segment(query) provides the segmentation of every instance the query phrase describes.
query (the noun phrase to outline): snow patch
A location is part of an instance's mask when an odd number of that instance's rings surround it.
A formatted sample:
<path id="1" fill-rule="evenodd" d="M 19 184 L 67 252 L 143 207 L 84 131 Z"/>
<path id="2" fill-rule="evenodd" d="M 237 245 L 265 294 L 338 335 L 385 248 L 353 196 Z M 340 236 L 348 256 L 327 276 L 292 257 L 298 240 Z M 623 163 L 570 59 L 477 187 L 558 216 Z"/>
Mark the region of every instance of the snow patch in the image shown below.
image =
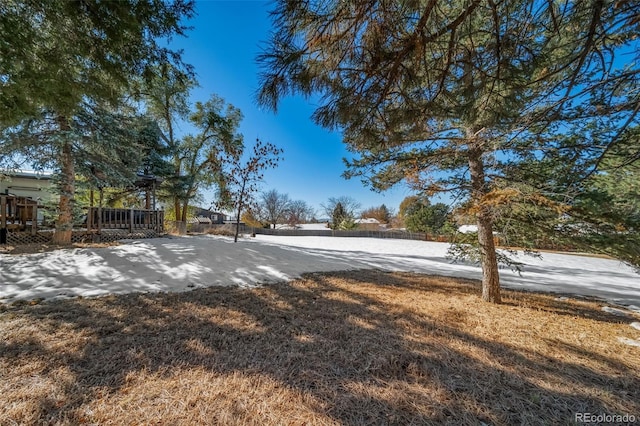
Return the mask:
<path id="1" fill-rule="evenodd" d="M 475 279 L 482 278 L 480 266 L 473 264 L 452 263 L 447 257 L 448 243 L 422 241 L 364 238 L 259 236 L 234 243 L 229 237 L 202 235 L 200 236 L 163 238 L 133 241 L 116 246 L 62 250 L 24 255 L 0 254 L 0 302 L 9 303 L 13 301 L 141 292 L 180 292 L 202 287 L 237 285 L 243 287 L 253 287 L 267 283 L 294 279 L 305 273 L 363 269 L 412 272 Z M 574 295 L 594 297 L 640 312 L 640 278 L 633 269 L 615 260 L 544 252 L 541 258 L 526 256 L 519 252 L 515 259 L 523 263 L 522 276 L 507 269 L 500 269 L 501 284 L 506 288 L 559 293 L 559 298 Z"/>
<path id="2" fill-rule="evenodd" d="M 602 307 L 602 311 L 618 316 L 627 317 L 630 315 L 627 311 L 621 309 L 610 307 Z"/>
<path id="3" fill-rule="evenodd" d="M 640 340 L 636 340 L 628 338 L 620 337 L 618 339 L 619 343 L 620 342 L 627 345 L 633 346 L 640 347 Z"/>

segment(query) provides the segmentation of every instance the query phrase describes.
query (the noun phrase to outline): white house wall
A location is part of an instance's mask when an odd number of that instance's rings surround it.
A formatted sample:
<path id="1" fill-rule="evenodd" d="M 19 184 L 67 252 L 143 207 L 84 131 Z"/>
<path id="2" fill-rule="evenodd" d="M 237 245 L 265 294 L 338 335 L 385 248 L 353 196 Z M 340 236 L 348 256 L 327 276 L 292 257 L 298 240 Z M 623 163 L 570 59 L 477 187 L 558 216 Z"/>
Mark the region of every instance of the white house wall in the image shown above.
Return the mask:
<path id="1" fill-rule="evenodd" d="M 41 204 L 58 198 L 56 195 L 52 193 L 52 187 L 50 179 L 40 179 L 28 177 L 12 176 L 10 177 L 6 177 L 0 180 L 0 193 L 9 193 L 17 196 L 28 197 L 39 202 Z"/>

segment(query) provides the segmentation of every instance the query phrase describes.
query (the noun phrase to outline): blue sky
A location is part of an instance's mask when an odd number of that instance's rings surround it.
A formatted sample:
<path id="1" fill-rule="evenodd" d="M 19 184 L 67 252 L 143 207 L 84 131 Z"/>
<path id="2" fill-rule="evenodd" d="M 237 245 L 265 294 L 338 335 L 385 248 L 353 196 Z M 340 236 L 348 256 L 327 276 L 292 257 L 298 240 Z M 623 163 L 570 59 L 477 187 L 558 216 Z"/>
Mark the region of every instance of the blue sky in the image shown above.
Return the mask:
<path id="1" fill-rule="evenodd" d="M 341 158 L 349 156 L 339 134 L 330 132 L 314 124 L 310 117 L 315 108 L 313 102 L 297 96 L 283 99 L 276 114 L 258 107 L 255 103 L 259 69 L 255 59 L 263 43 L 267 41 L 272 26 L 268 14 L 270 7 L 268 2 L 240 0 L 232 1 L 199 1 L 196 6 L 198 15 L 187 23 L 193 27 L 186 38 L 174 38 L 170 44 L 171 48 L 184 50 L 183 59 L 194 66 L 200 86 L 192 91 L 191 101 L 206 101 L 213 92 L 243 111 L 244 117 L 240 130 L 248 147 L 256 138 L 273 143 L 284 150 L 284 160 L 277 169 L 266 171 L 263 190 L 275 189 L 282 193 L 286 193 L 293 199 L 307 201 L 322 217 L 320 205 L 331 197 L 350 196 L 359 202 L 363 209 L 384 204 L 396 211 L 403 198 L 412 194 L 407 188 L 399 187 L 383 193 L 377 193 L 364 186 L 359 179 L 346 180 L 340 177 L 345 168 Z M 208 206 L 214 198 L 213 191 L 207 191 L 204 204 Z M 188 126 L 181 130 L 188 133 Z"/>

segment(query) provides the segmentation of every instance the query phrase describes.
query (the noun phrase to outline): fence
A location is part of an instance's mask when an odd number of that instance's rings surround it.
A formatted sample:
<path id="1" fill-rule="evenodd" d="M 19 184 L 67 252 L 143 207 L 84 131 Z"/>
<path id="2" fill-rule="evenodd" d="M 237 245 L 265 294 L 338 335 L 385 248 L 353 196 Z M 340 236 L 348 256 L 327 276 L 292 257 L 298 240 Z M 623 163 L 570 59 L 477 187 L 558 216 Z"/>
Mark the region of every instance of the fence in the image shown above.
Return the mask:
<path id="1" fill-rule="evenodd" d="M 165 222 L 165 231 L 170 234 L 179 235 L 185 235 L 189 228 L 187 222 L 179 221 L 175 221 L 169 220 Z"/>
<path id="2" fill-rule="evenodd" d="M 289 236 L 316 236 L 339 237 L 381 238 L 432 241 L 439 241 L 444 242 L 449 241 L 448 236 L 414 232 L 390 230 L 386 231 L 362 230 L 342 230 L 320 229 L 316 230 L 294 229 L 278 229 L 256 228 L 249 227 L 244 224 L 240 224 L 240 233 L 252 233 L 266 235 Z M 189 224 L 189 232 L 196 233 L 208 233 L 226 227 L 230 225 L 204 224 Z"/>
<path id="3" fill-rule="evenodd" d="M 137 230 L 131 233 L 124 229 L 119 230 L 104 230 L 100 233 L 94 233 L 83 230 L 81 231 L 72 231 L 71 243 L 103 243 L 112 242 L 124 239 L 135 239 L 154 238 L 162 235 L 154 230 L 146 229 Z M 52 230 L 39 230 L 34 234 L 27 232 L 10 232 L 6 234 L 6 242 L 2 243 L 14 246 L 30 244 L 52 244 L 54 231 Z"/>
<path id="4" fill-rule="evenodd" d="M 446 236 L 430 234 L 418 232 L 398 231 L 394 230 L 383 231 L 379 230 L 376 231 L 372 230 L 315 230 L 293 229 L 269 229 L 257 228 L 253 231 L 257 234 L 288 236 L 325 236 L 342 237 L 381 238 L 432 241 L 448 241 Z"/>

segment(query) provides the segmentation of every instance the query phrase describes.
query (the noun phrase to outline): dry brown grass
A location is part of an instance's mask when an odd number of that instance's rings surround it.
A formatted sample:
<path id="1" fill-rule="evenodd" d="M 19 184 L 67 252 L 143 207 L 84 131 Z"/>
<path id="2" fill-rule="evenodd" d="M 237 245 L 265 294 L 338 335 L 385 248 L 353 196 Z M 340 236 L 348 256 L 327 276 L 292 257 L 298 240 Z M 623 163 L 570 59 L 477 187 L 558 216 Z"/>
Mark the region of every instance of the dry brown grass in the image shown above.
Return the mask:
<path id="1" fill-rule="evenodd" d="M 332 274 L 312 274 L 296 281 L 249 290 L 219 287 L 178 294 L 139 294 L 6 307 L 0 316 L 0 424 L 320 424 L 571 424 L 576 412 L 640 415 L 640 349 L 618 343 L 618 337 L 637 337 L 637 332 L 624 321 L 601 311 L 596 302 L 555 300 L 553 296 L 505 291 L 503 305 L 481 303 L 477 282 L 404 274 L 362 271 Z"/>
<path id="2" fill-rule="evenodd" d="M 235 226 L 230 224 L 225 224 L 227 225 L 219 226 L 215 226 L 208 229 L 207 229 L 205 233 L 209 235 L 233 236 L 235 235 Z"/>

